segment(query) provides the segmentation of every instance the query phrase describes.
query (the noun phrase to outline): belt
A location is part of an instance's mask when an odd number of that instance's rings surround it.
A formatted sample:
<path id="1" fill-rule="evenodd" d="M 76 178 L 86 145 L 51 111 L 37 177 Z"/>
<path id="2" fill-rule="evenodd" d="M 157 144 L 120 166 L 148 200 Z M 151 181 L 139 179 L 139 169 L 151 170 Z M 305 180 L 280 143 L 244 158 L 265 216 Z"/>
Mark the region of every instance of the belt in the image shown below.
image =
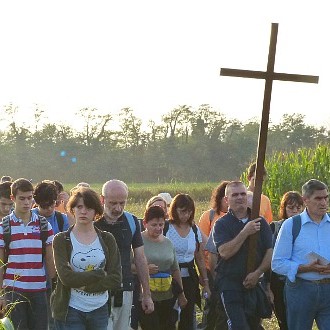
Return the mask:
<path id="1" fill-rule="evenodd" d="M 325 279 L 315 280 L 311 280 L 310 282 L 317 284 L 330 284 L 330 278 L 323 278 Z"/>

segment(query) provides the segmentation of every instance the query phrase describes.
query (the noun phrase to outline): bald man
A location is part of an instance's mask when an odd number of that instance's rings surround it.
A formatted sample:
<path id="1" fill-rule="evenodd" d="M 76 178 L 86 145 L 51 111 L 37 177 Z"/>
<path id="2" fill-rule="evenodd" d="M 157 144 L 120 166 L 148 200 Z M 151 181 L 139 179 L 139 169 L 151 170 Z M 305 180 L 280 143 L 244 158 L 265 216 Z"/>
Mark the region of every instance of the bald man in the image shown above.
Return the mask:
<path id="1" fill-rule="evenodd" d="M 138 220 L 135 216 L 125 211 L 128 195 L 128 187 L 123 181 L 117 180 L 110 180 L 103 185 L 101 199 L 104 206 L 104 213 L 102 218 L 97 221 L 95 225 L 100 229 L 112 233 L 116 240 L 121 256 L 123 283 L 123 293 L 121 297 L 121 292 L 116 292 L 112 298 L 111 314 L 108 329 L 120 330 L 125 329 L 130 329 L 130 323 L 133 293 L 133 275 L 131 271 L 131 259 L 130 252 L 133 250 L 137 274 L 142 286 L 142 307 L 145 313 L 149 313 L 153 312 L 154 308 L 149 286 L 149 274 L 147 261 L 145 257 L 142 237 Z"/>

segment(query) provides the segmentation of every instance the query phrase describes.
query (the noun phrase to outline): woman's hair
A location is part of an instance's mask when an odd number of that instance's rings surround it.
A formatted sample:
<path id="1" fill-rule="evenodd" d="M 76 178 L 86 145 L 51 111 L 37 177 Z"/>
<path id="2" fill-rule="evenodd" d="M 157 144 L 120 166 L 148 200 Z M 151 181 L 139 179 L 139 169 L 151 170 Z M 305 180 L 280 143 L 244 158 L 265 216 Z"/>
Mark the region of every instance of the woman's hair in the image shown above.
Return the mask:
<path id="1" fill-rule="evenodd" d="M 304 202 L 302 196 L 298 193 L 300 192 L 292 191 L 288 191 L 283 195 L 280 203 L 279 214 L 279 219 L 287 219 L 288 217 L 286 211 L 286 206 L 289 205 L 293 205 L 295 204 L 299 206 L 303 206 Z"/>
<path id="2" fill-rule="evenodd" d="M 161 218 L 165 220 L 165 212 L 161 206 L 155 205 L 156 206 L 151 206 L 145 210 L 144 217 L 144 221 L 147 223 L 151 220 L 155 218 L 157 218 L 157 219 Z"/>
<path id="3" fill-rule="evenodd" d="M 67 209 L 68 209 L 70 213 L 74 214 L 73 210 L 77 205 L 80 199 L 82 199 L 85 206 L 94 210 L 96 214 L 96 218 L 102 216 L 103 212 L 103 208 L 98 194 L 93 190 L 89 188 L 83 187 L 77 187 L 72 193 L 70 197 L 67 205 Z"/>
<path id="4" fill-rule="evenodd" d="M 220 214 L 221 208 L 221 202 L 225 195 L 225 189 L 227 185 L 230 181 L 223 181 L 213 190 L 211 198 L 211 206 L 214 210 L 215 209 L 217 214 Z"/>
<path id="5" fill-rule="evenodd" d="M 163 202 L 165 207 L 166 208 L 167 208 L 167 204 L 165 200 L 160 196 L 154 196 L 152 197 L 147 201 L 146 208 L 147 209 L 153 204 L 156 202 Z"/>
<path id="6" fill-rule="evenodd" d="M 174 223 L 179 223 L 180 221 L 179 216 L 177 211 L 178 207 L 180 209 L 191 211 L 191 214 L 188 220 L 188 222 L 192 227 L 195 214 L 195 205 L 193 199 L 187 194 L 177 194 L 172 200 L 169 212 L 170 221 Z"/>

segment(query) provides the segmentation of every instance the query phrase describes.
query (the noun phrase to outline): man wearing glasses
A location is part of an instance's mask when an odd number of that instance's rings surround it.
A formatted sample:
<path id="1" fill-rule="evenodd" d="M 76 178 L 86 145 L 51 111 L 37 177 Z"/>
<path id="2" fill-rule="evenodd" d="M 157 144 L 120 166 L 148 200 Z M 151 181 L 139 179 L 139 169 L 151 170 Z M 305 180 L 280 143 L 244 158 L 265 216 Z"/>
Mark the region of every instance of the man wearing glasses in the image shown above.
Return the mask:
<path id="1" fill-rule="evenodd" d="M 50 181 L 46 180 L 42 182 L 37 184 L 33 195 L 36 205 L 36 207 L 32 209 L 32 213 L 38 214 L 45 217 L 51 225 L 53 229 L 54 235 L 60 232 L 65 231 L 69 228 L 69 224 L 67 215 L 61 212 L 55 211 L 56 202 L 58 193 L 55 184 Z"/>

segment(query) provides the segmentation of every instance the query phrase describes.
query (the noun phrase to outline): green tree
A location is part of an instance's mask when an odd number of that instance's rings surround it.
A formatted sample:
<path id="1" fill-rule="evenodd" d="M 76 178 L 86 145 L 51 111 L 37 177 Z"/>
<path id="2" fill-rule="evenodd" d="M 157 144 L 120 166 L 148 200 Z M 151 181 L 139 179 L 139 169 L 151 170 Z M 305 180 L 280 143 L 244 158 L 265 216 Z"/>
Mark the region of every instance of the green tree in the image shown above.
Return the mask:
<path id="1" fill-rule="evenodd" d="M 84 131 L 79 134 L 81 141 L 88 146 L 99 146 L 102 142 L 102 141 L 106 136 L 106 129 L 112 118 L 111 114 L 106 114 L 104 115 L 98 114 L 98 110 L 95 108 L 90 108 L 86 107 L 88 108 L 83 108 L 79 110 L 78 115 L 83 118 L 84 124 Z"/>
<path id="2" fill-rule="evenodd" d="M 119 115 L 120 121 L 120 126 L 121 130 L 118 133 L 118 135 L 121 139 L 121 144 L 123 148 L 127 149 L 131 147 L 136 149 L 142 142 L 142 133 L 141 129 L 142 121 L 133 114 L 133 110 L 130 108 L 122 108 Z"/>
<path id="3" fill-rule="evenodd" d="M 173 139 L 177 136 L 185 136 L 187 141 L 191 119 L 192 112 L 191 111 L 191 107 L 186 105 L 182 105 L 172 110 L 167 114 L 162 116 L 162 119 L 165 124 L 168 128 L 169 136 L 169 138 Z"/>

